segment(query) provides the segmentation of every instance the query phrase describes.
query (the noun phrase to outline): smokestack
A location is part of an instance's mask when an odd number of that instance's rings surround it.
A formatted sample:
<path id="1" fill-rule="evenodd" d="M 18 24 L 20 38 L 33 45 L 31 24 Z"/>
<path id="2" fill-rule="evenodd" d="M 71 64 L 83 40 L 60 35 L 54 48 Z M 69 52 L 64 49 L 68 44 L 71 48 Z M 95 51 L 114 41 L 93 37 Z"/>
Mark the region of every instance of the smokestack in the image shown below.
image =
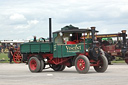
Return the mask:
<path id="1" fill-rule="evenodd" d="M 94 44 L 95 38 L 95 27 L 91 27 L 92 36 L 92 40 Z"/>
<path id="2" fill-rule="evenodd" d="M 52 22 L 50 17 L 49 19 L 49 42 L 51 42 L 52 41 L 51 36 L 52 30 L 52 26 L 51 28 Z"/>
<path id="3" fill-rule="evenodd" d="M 123 47 L 126 47 L 126 30 L 122 30 L 122 34 L 123 40 Z"/>

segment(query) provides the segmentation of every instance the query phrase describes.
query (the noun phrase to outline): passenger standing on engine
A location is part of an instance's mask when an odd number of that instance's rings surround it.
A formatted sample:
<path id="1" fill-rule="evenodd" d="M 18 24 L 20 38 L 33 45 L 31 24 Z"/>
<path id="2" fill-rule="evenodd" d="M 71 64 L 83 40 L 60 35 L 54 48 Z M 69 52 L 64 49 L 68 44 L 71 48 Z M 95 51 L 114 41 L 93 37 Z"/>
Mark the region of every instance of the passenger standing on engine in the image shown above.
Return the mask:
<path id="1" fill-rule="evenodd" d="M 10 65 L 12 62 L 14 52 L 13 48 L 14 49 L 12 45 L 11 46 L 9 50 L 10 54 Z"/>
<path id="2" fill-rule="evenodd" d="M 36 40 L 36 36 L 34 36 L 34 42 L 38 41 Z"/>

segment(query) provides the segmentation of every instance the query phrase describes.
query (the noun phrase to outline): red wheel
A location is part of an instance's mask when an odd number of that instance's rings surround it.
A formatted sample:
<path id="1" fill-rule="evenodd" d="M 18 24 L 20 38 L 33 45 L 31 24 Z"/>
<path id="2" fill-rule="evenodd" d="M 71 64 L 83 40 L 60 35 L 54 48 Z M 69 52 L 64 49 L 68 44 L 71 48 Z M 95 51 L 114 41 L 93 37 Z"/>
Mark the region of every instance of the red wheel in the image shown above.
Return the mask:
<path id="1" fill-rule="evenodd" d="M 30 66 L 31 70 L 35 70 L 37 67 L 37 65 L 36 60 L 32 59 L 30 62 Z"/>
<path id="2" fill-rule="evenodd" d="M 75 62 L 75 66 L 76 70 L 80 73 L 87 73 L 89 71 L 90 65 L 89 59 L 85 56 L 84 55 L 80 55 L 76 58 Z"/>
<path id="3" fill-rule="evenodd" d="M 85 66 L 85 61 L 83 59 L 79 59 L 77 62 L 77 66 L 80 71 L 84 70 Z"/>
<path id="4" fill-rule="evenodd" d="M 36 57 L 31 57 L 29 60 L 28 67 L 29 65 L 29 70 L 32 72 L 38 72 L 42 70 L 41 68 L 41 64 L 40 60 Z M 43 67 L 42 66 L 42 68 L 43 68 Z"/>
<path id="5" fill-rule="evenodd" d="M 21 63 L 22 57 L 20 52 L 18 51 L 16 51 L 15 53 L 14 51 L 13 60 L 15 63 Z"/>

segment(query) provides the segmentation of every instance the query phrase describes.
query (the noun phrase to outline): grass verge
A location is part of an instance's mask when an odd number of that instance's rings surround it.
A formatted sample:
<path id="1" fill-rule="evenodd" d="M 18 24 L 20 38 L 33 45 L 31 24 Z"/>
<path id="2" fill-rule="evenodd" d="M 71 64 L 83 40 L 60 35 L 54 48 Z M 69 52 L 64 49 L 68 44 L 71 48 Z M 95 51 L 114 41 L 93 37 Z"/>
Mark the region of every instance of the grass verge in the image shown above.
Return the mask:
<path id="1" fill-rule="evenodd" d="M 0 53 L 0 63 L 9 63 L 8 53 Z"/>
<path id="2" fill-rule="evenodd" d="M 114 60 L 116 61 L 112 61 L 112 63 L 125 63 L 125 61 L 123 60 L 118 61 Z"/>

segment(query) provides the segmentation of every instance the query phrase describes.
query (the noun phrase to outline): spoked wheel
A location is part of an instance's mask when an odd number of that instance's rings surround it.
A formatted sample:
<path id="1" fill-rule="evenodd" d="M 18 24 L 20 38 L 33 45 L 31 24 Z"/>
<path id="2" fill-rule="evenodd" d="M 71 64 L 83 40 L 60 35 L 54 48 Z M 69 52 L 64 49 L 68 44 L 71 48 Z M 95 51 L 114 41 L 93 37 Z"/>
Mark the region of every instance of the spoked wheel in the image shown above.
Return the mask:
<path id="1" fill-rule="evenodd" d="M 39 59 L 36 57 L 31 57 L 29 60 L 28 67 L 29 65 L 29 70 L 32 72 L 38 72 L 42 69 L 39 68 L 41 68 L 41 64 Z"/>
<path id="2" fill-rule="evenodd" d="M 83 55 L 81 55 L 77 57 L 75 61 L 75 66 L 76 70 L 80 73 L 87 73 L 88 72 L 90 67 L 90 63 L 87 57 Z"/>
<path id="3" fill-rule="evenodd" d="M 106 57 L 104 56 L 106 55 L 101 55 L 101 58 L 100 56 L 98 63 L 99 61 L 99 66 L 94 66 L 95 71 L 100 72 L 101 72 L 101 73 L 106 71 L 108 66 L 108 62 Z"/>
<path id="4" fill-rule="evenodd" d="M 21 63 L 22 59 L 22 57 L 20 51 L 16 51 L 15 53 L 14 51 L 13 57 L 13 61 L 16 63 Z"/>
<path id="5" fill-rule="evenodd" d="M 54 71 L 62 71 L 66 68 L 65 67 L 64 65 L 54 65 L 54 64 L 51 66 Z"/>

